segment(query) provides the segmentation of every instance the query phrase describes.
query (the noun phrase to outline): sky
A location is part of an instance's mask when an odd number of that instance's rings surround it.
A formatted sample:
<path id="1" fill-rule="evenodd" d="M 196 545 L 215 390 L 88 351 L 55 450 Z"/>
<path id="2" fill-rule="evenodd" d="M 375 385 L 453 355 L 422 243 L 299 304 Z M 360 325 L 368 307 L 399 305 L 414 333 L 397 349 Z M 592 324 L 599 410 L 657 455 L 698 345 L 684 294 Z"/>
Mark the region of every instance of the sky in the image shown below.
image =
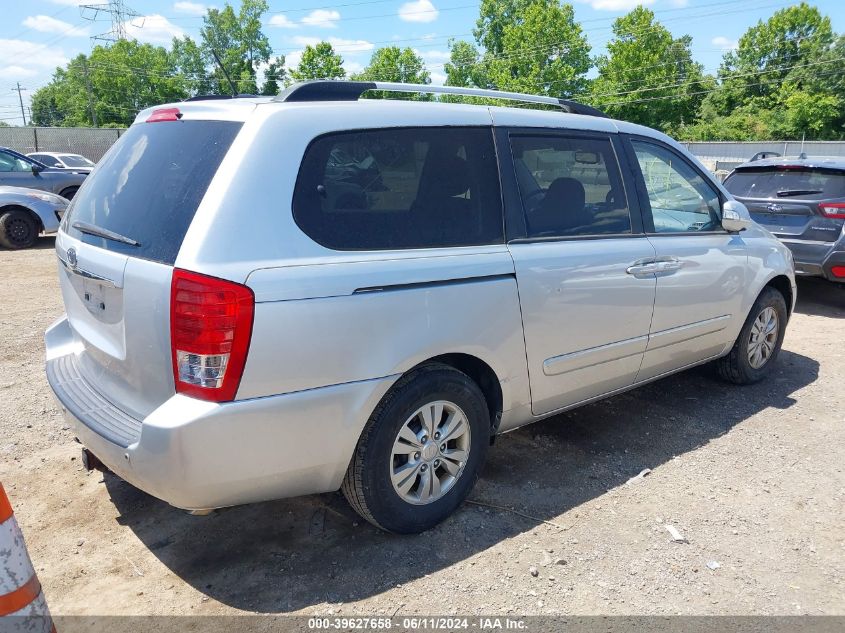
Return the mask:
<path id="1" fill-rule="evenodd" d="M 303 46 L 327 39 L 343 57 L 349 75 L 364 68 L 375 48 L 391 45 L 413 48 L 425 61 L 435 84 L 444 82 L 449 39 L 471 39 L 480 0 L 269 0 L 270 8 L 264 28 L 276 55 L 285 55 L 288 67 L 297 65 Z M 111 30 L 110 16 L 81 6 L 107 0 L 0 0 L 3 18 L 0 22 L 0 119 L 12 125 L 22 124 L 18 88 L 20 84 L 25 113 L 32 93 L 49 82 L 56 66 L 62 66 L 80 52 L 88 53 L 96 41 L 91 38 Z M 731 49 L 747 28 L 796 2 L 780 0 L 572 0 L 577 21 L 581 24 L 595 55 L 601 54 L 612 35 L 611 27 L 613 20 L 641 3 L 654 11 L 658 19 L 676 36 L 691 35 L 693 56 L 711 73 L 717 69 L 724 52 Z M 124 4 L 139 15 L 126 24 L 127 33 L 141 41 L 168 46 L 173 37 L 188 34 L 196 39 L 207 7 L 221 6 L 225 0 L 123 0 Z M 834 31 L 845 32 L 845 3 L 841 0 L 819 0 L 813 4 L 832 19 Z M 228 0 L 237 8 L 241 0 Z"/>

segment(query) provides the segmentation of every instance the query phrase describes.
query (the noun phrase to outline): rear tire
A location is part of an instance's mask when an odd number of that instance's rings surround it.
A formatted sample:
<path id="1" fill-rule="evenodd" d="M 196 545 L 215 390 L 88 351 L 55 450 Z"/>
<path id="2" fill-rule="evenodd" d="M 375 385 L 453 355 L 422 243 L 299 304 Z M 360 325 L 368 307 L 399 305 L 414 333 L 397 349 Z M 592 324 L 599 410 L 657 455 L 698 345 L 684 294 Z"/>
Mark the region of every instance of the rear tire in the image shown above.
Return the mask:
<path id="1" fill-rule="evenodd" d="M 72 200 L 79 188 L 78 186 L 72 186 L 74 187 L 69 187 L 61 191 L 59 195 L 67 199 L 68 200 Z"/>
<path id="2" fill-rule="evenodd" d="M 342 485 L 342 491 L 353 509 L 370 523 L 386 531 L 401 534 L 420 533 L 440 523 L 460 506 L 474 485 L 485 457 L 491 433 L 490 416 L 483 394 L 477 384 L 465 374 L 447 365 L 430 364 L 413 371 L 400 380 L 379 403 L 364 428 Z"/>
<path id="3" fill-rule="evenodd" d="M 0 245 L 9 249 L 24 249 L 34 245 L 39 235 L 39 228 L 37 223 L 30 213 L 21 209 L 14 209 L 1 213 L 0 218 Z"/>
<path id="4" fill-rule="evenodd" d="M 769 374 L 776 360 L 782 345 L 788 314 L 785 300 L 782 294 L 774 288 L 767 287 L 760 294 L 752 307 L 740 333 L 733 347 L 728 355 L 716 361 L 719 374 L 724 379 L 735 384 L 743 385 L 757 383 Z"/>

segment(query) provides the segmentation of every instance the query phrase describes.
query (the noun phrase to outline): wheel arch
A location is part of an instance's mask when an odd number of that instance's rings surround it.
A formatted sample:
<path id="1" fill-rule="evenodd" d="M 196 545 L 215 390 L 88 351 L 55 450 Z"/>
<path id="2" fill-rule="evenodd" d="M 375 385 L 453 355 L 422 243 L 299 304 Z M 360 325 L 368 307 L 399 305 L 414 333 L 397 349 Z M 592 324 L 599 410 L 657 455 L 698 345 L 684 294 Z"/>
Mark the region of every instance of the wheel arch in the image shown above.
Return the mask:
<path id="1" fill-rule="evenodd" d="M 81 185 L 70 185 L 66 187 L 65 187 L 60 191 L 58 195 L 59 195 L 66 198 L 68 197 L 64 194 L 70 190 L 73 190 L 74 196 L 79 189 L 80 189 Z"/>
<path id="2" fill-rule="evenodd" d="M 447 365 L 467 375 L 476 383 L 483 393 L 490 415 L 491 435 L 495 434 L 502 416 L 503 408 L 503 393 L 498 375 L 488 363 L 476 356 L 465 353 L 446 353 L 426 359 L 408 370 L 404 376 L 422 366 L 437 363 Z"/>
<path id="3" fill-rule="evenodd" d="M 10 211 L 18 210 L 26 212 L 34 220 L 39 231 L 39 233 L 43 232 L 45 229 L 43 221 L 37 213 L 28 207 L 18 204 L 7 204 L 5 205 L 0 205 L 0 215 Z"/>
<path id="4" fill-rule="evenodd" d="M 793 303 L 794 299 L 793 291 L 791 281 L 786 275 L 781 274 L 775 276 L 769 280 L 761 291 L 766 288 L 769 287 L 773 288 L 782 294 L 783 297 L 787 306 L 787 314 L 791 315 L 794 307 Z"/>

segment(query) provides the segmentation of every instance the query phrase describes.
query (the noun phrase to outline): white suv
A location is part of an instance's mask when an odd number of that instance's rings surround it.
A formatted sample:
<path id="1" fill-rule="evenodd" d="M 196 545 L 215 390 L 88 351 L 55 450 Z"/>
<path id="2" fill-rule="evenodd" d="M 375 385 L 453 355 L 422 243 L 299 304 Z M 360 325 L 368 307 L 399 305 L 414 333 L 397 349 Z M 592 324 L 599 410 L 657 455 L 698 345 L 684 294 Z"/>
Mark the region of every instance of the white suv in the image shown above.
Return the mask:
<path id="1" fill-rule="evenodd" d="M 318 81 L 293 86 L 277 97 L 190 101 L 146 110 L 100 162 L 63 219 L 56 244 L 66 314 L 46 332 L 48 379 L 88 452 L 128 482 L 178 507 L 196 511 L 341 488 L 353 507 L 371 523 L 400 534 L 425 530 L 449 515 L 470 492 L 494 435 L 717 358 L 723 376 L 739 384 L 762 379 L 776 359 L 796 294 L 790 251 L 749 218 L 747 211 L 678 144 L 654 130 L 605 118 L 598 111 L 558 99 L 489 91 L 379 83 Z M 362 92 L 373 90 L 456 93 L 545 104 L 547 109 L 363 99 Z"/>

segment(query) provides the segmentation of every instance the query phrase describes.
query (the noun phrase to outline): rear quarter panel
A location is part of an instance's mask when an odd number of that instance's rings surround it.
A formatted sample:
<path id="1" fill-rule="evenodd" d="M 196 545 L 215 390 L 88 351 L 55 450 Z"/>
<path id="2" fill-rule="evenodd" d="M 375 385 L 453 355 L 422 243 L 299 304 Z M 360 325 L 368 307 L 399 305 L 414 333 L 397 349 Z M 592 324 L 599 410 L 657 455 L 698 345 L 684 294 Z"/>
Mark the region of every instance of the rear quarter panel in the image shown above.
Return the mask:
<path id="1" fill-rule="evenodd" d="M 257 298 L 252 343 L 237 398 L 243 399 L 300 391 L 324 386 L 400 375 L 425 360 L 447 353 L 463 353 L 481 359 L 493 369 L 500 381 L 505 409 L 529 402 L 527 372 L 517 289 L 511 257 L 503 246 L 497 250 L 456 249 L 450 256 L 422 256 L 410 253 L 386 255 L 381 260 L 349 261 L 258 270 L 247 279 Z"/>

